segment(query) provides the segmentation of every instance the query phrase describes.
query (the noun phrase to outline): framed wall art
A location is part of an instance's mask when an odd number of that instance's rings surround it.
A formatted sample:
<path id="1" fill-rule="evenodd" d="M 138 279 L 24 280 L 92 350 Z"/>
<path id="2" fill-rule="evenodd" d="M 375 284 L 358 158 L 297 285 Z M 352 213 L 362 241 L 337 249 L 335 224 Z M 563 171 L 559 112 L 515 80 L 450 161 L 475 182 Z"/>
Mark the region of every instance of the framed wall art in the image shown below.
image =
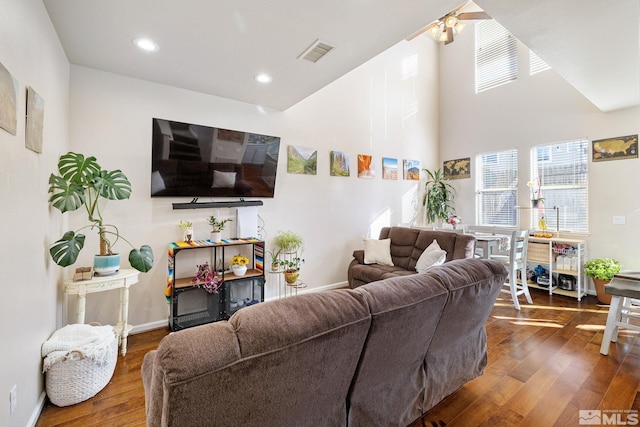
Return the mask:
<path id="1" fill-rule="evenodd" d="M 382 178 L 386 180 L 398 180 L 398 160 L 394 158 L 383 157 L 382 162 Z"/>
<path id="2" fill-rule="evenodd" d="M 406 180 L 414 180 L 418 181 L 420 178 L 420 161 L 416 160 L 411 160 L 403 159 L 403 178 Z"/>
<path id="3" fill-rule="evenodd" d="M 290 173 L 296 174 L 317 175 L 317 149 L 293 145 L 289 145 L 287 149 L 287 172 Z"/>
<path id="4" fill-rule="evenodd" d="M 463 159 L 448 160 L 443 163 L 443 171 L 445 179 L 463 179 L 470 178 L 470 158 L 461 158 Z"/>
<path id="5" fill-rule="evenodd" d="M 375 172 L 374 167 L 372 161 L 372 156 L 370 155 L 358 154 L 358 178 L 375 178 Z"/>
<path id="6" fill-rule="evenodd" d="M 27 87 L 27 103 L 26 132 L 25 147 L 37 153 L 42 153 L 43 139 L 44 109 L 44 101 L 36 91 L 32 87 Z"/>
<path id="7" fill-rule="evenodd" d="M 347 153 L 339 151 L 330 151 L 330 176 L 342 176 L 346 177 L 350 176 L 349 157 Z"/>
<path id="8" fill-rule="evenodd" d="M 592 161 L 597 162 L 613 160 L 620 160 L 625 159 L 638 158 L 638 134 L 632 135 L 611 138 L 592 141 Z"/>
<path id="9" fill-rule="evenodd" d="M 13 135 L 16 135 L 17 127 L 17 105 L 18 83 L 8 70 L 0 62 L 0 127 Z"/>

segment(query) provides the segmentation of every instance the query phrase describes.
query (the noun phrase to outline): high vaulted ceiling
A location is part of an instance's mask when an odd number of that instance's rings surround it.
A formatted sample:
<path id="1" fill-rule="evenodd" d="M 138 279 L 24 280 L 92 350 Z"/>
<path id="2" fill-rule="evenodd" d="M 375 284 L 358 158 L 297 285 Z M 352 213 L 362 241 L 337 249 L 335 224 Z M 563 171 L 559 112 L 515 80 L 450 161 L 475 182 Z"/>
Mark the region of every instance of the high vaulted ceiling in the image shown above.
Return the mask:
<path id="1" fill-rule="evenodd" d="M 461 0 L 279 0 L 275 1 L 191 0 L 43 0 L 70 62 L 79 65 L 276 109 L 284 110 L 397 43 L 427 24 L 460 5 Z M 487 12 L 536 53 L 595 105 L 605 112 L 640 104 L 640 2 L 636 0 L 475 0 L 476 4 Z M 297 58 L 317 39 L 336 47 L 327 56 L 315 63 Z M 143 36 L 151 37 L 161 48 L 155 53 L 142 53 L 133 46 L 132 39 Z M 274 80 L 268 85 L 258 84 L 253 77 L 262 71 L 270 74 Z"/>

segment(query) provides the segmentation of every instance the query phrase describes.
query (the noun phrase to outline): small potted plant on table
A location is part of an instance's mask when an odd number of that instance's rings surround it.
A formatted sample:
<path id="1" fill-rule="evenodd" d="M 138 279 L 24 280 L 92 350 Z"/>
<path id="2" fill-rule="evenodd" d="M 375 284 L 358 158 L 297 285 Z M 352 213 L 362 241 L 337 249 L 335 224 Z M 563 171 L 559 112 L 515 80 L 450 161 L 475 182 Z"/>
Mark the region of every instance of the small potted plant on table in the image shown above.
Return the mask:
<path id="1" fill-rule="evenodd" d="M 221 232 L 224 228 L 227 222 L 231 222 L 233 219 L 223 219 L 219 220 L 213 215 L 208 218 L 208 222 L 212 228 L 211 232 L 210 241 L 217 242 L 221 241 Z"/>
<path id="2" fill-rule="evenodd" d="M 619 273 L 621 269 L 619 262 L 617 260 L 609 258 L 597 258 L 585 262 L 584 267 L 586 275 L 592 278 L 597 296 L 599 302 L 603 304 L 611 304 L 611 295 L 605 293 L 604 286 L 612 280 L 615 274 Z"/>
<path id="3" fill-rule="evenodd" d="M 279 261 L 285 270 L 283 272 L 286 283 L 290 285 L 295 284 L 299 277 L 301 264 L 304 263 L 304 259 L 297 257 L 293 257 L 293 258 Z"/>

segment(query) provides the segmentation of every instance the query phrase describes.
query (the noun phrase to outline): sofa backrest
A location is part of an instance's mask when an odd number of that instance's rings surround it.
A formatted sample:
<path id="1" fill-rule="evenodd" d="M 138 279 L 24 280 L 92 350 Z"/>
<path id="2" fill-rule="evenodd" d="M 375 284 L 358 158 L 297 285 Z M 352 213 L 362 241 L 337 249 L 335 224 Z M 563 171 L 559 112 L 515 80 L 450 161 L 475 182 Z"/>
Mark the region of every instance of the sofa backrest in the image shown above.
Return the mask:
<path id="1" fill-rule="evenodd" d="M 447 262 L 456 259 L 472 258 L 475 250 L 475 239 L 473 236 L 452 232 L 403 227 L 383 227 L 380 233 L 380 239 L 391 238 L 391 247 L 390 251 L 394 265 L 413 271 L 420 256 L 424 251 L 435 239 L 441 248 L 447 252 Z"/>
<path id="2" fill-rule="evenodd" d="M 495 260 L 468 259 L 451 261 L 444 266 L 435 267 L 429 270 L 429 274 L 448 289 L 449 295 L 432 340 L 425 358 L 426 376 L 424 411 L 428 411 L 446 397 L 454 392 L 467 382 L 481 374 L 487 363 L 487 353 L 485 324 L 508 273 L 503 264 Z"/>
<path id="3" fill-rule="evenodd" d="M 147 402 L 147 425 L 203 425 L 204 420 L 211 420 L 212 424 L 232 426 L 248 425 L 271 426 L 300 425 L 344 425 L 347 416 L 346 399 L 370 325 L 370 313 L 362 295 L 351 290 L 307 294 L 259 304 L 238 310 L 229 320 L 195 327 L 170 334 L 162 340 L 154 356 L 155 390 Z M 147 383 L 151 381 L 143 368 Z"/>
<path id="4" fill-rule="evenodd" d="M 426 273 L 388 279 L 367 284 L 356 289 L 369 305 L 372 317 L 371 330 L 366 342 L 349 398 L 348 426 L 375 426 L 408 425 L 422 415 L 425 380 L 424 358 L 447 300 L 447 289 Z"/>

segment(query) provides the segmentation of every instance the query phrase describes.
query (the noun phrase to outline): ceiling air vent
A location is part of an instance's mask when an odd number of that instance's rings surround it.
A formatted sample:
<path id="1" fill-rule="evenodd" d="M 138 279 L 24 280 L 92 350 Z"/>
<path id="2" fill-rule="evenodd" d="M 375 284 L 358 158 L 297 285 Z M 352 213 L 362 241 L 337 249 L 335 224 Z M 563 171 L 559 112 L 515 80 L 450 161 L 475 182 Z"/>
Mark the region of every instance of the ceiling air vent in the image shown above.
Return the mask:
<path id="1" fill-rule="evenodd" d="M 317 40 L 299 56 L 298 59 L 302 59 L 310 61 L 314 63 L 318 62 L 322 58 L 327 54 L 335 48 L 324 41 Z"/>

